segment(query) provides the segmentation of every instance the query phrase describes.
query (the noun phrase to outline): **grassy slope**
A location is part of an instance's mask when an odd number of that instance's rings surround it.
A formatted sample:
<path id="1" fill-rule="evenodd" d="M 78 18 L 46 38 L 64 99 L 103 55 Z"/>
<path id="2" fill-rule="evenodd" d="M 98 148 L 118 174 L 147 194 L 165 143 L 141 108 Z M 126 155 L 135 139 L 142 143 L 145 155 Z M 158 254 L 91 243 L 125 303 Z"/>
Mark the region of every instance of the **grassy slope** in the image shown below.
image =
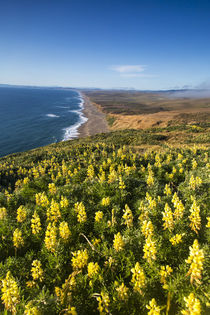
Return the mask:
<path id="1" fill-rule="evenodd" d="M 108 309 L 112 314 L 146 314 L 146 306 L 154 296 L 159 305 L 165 306 L 167 298 L 167 290 L 163 289 L 159 281 L 158 271 L 161 265 L 172 265 L 174 272 L 168 286 L 173 294 L 169 314 L 176 314 L 185 307 L 183 297 L 188 296 L 190 292 L 194 292 L 201 302 L 203 314 L 207 312 L 206 306 L 207 280 L 207 264 L 205 260 L 203 282 L 202 286 L 190 285 L 189 278 L 185 276 L 189 267 L 185 261 L 189 254 L 189 247 L 196 237 L 207 255 L 207 229 L 205 228 L 208 205 L 208 179 L 206 155 L 209 144 L 208 124 L 202 124 L 198 127 L 192 127 L 183 125 L 147 130 L 133 130 L 117 131 L 86 138 L 51 145 L 26 152 L 14 154 L 0 159 L 0 207 L 5 206 L 8 210 L 8 221 L 0 221 L 1 245 L 1 253 L 0 278 L 4 276 L 9 269 L 17 281 L 26 300 L 17 305 L 19 314 L 23 314 L 24 306 L 30 300 L 34 306 L 39 308 L 43 314 L 58 314 L 70 305 L 76 307 L 78 314 L 97 314 L 98 303 L 92 294 L 104 291 L 109 294 L 110 301 Z M 70 243 L 64 244 L 60 243 L 57 256 L 47 251 L 44 244 L 44 233 L 47 227 L 46 212 L 39 206 L 35 205 L 35 193 L 46 191 L 49 200 L 54 199 L 59 202 L 61 194 L 69 199 L 69 207 L 62 210 L 62 219 L 68 222 L 72 235 Z M 64 303 L 54 295 L 54 286 L 61 288 L 65 281 L 72 272 L 72 252 L 80 249 L 87 249 L 90 261 L 98 262 L 102 272 L 102 280 L 94 278 L 92 288 L 87 275 L 87 266 L 76 277 L 77 289 L 70 292 Z M 143 202 L 147 210 L 149 206 L 145 199 L 147 191 L 157 203 L 158 194 L 163 199 L 157 207 L 157 212 L 148 214 L 154 225 L 158 249 L 157 260 L 151 267 L 143 258 L 143 246 L 145 239 L 140 231 L 139 218 L 140 213 L 139 202 Z M 162 213 L 166 201 L 171 205 L 171 196 L 166 197 L 163 192 L 165 183 L 170 183 L 173 193 L 177 191 L 186 208 L 186 213 L 183 220 L 177 225 L 174 232 L 163 231 L 162 224 Z M 122 173 L 122 178 L 126 186 L 125 190 L 121 194 L 117 182 L 100 184 L 97 176 L 103 166 L 107 177 L 109 173 L 109 159 L 119 175 L 121 171 L 117 167 L 137 165 L 137 171 L 131 169 L 130 174 Z M 192 203 L 190 197 L 191 193 L 201 207 L 202 227 L 198 235 L 190 230 L 188 214 Z M 131 270 L 138 260 L 145 271 L 147 282 L 146 286 L 143 290 L 143 295 L 133 291 Z M 40 259 L 44 270 L 44 278 L 45 290 L 42 283 L 38 283 L 36 288 L 30 289 L 25 286 L 26 280 L 31 280 L 31 264 L 34 259 Z M 30 231 L 30 219 L 35 208 L 41 216 L 42 228 L 41 237 L 34 237 Z M 84 225 L 77 223 L 74 204 L 81 201 L 84 203 L 87 212 L 88 220 Z M 127 203 L 133 212 L 134 220 L 134 225 L 132 229 L 127 229 L 122 223 L 122 210 Z M 22 230 L 25 244 L 23 249 L 18 249 L 15 253 L 12 241 L 12 233 L 17 226 Z M 124 252 L 115 252 L 113 248 L 113 237 L 120 231 L 126 243 Z M 186 233 L 185 242 L 177 248 L 173 248 L 168 239 L 175 233 Z M 16 210 L 22 204 L 26 206 L 29 218 L 22 224 L 16 222 Z M 142 166 L 148 167 L 150 163 L 155 174 L 155 187 L 147 187 L 146 180 L 148 174 L 143 171 Z M 189 179 L 192 174 L 201 177 L 203 181 L 202 187 L 193 192 L 188 186 Z M 129 289 L 128 300 L 120 300 L 116 290 L 123 281 Z M 92 243 L 95 236 L 102 242 L 97 247 L 102 256 L 98 255 L 88 244 L 81 233 L 86 235 Z M 155 166 L 157 150 L 160 150 L 161 160 L 166 161 L 168 155 L 172 154 L 172 160 L 168 165 L 163 162 L 163 169 Z M 100 226 L 94 223 L 95 210 L 104 211 L 104 217 Z M 111 228 L 107 226 L 107 220 L 111 220 L 112 207 L 115 209 L 117 224 Z M 172 174 L 174 165 L 177 170 L 184 166 L 184 174 L 177 174 L 174 179 L 169 179 L 167 172 Z M 58 175 L 62 170 L 63 160 L 72 174 L 67 178 L 63 175 Z M 33 167 L 39 169 L 39 165 L 44 168 L 44 175 L 38 172 L 37 178 L 31 173 L 27 175 Z M 101 205 L 101 199 L 108 196 L 111 198 L 111 204 L 107 209 Z M 96 172 L 93 179 L 87 177 L 87 169 L 92 164 Z M 48 189 L 48 184 L 54 182 L 58 192 L 52 196 Z M 106 266 L 111 255 L 114 259 L 114 265 L 106 270 Z M 125 146 L 121 155 L 126 154 L 124 158 L 117 157 L 118 148 Z M 193 159 L 197 160 L 198 166 L 196 170 L 191 169 Z M 151 152 L 148 156 L 141 155 L 148 147 Z M 29 176 L 30 180 L 26 185 L 22 181 L 25 176 Z M 9 190 L 11 197 L 6 197 L 5 189 Z M 193 150 L 195 143 L 202 149 Z M 131 153 L 130 148 L 137 153 L 136 157 Z M 178 153 L 182 153 L 183 157 L 178 159 Z M 187 160 L 186 164 L 182 164 L 182 158 Z M 56 179 L 50 178 L 53 172 Z M 184 147 L 181 151 L 176 147 Z M 115 151 L 116 157 L 112 156 Z M 1 304 L 0 309 L 4 310 Z"/>

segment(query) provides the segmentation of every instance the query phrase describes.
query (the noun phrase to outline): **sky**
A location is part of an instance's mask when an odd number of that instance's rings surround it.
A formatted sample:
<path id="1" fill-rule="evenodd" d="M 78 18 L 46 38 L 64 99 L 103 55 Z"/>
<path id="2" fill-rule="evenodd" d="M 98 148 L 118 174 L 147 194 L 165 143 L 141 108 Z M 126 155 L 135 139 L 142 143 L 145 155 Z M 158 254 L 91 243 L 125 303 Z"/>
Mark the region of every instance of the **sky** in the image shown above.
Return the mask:
<path id="1" fill-rule="evenodd" d="M 0 84 L 76 87 L 121 88 L 131 88 L 145 90 L 210 87 L 210 0 L 204 0 L 104 0 L 35 0 L 0 0 Z"/>

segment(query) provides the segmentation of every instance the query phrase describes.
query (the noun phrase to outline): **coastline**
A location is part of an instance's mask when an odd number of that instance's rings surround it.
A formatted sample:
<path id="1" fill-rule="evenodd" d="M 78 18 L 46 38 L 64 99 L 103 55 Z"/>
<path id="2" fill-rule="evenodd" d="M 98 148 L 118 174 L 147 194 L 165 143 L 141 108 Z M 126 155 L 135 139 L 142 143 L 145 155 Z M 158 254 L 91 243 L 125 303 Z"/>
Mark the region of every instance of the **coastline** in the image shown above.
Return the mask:
<path id="1" fill-rule="evenodd" d="M 82 124 L 78 129 L 78 134 L 79 132 L 78 138 L 90 136 L 95 135 L 99 133 L 104 133 L 109 132 L 109 129 L 108 124 L 106 120 L 105 114 L 100 111 L 89 99 L 89 98 L 80 91 L 78 91 L 82 98 L 84 102 L 83 105 L 83 111 L 82 109 L 83 116 L 87 118 L 87 121 Z"/>

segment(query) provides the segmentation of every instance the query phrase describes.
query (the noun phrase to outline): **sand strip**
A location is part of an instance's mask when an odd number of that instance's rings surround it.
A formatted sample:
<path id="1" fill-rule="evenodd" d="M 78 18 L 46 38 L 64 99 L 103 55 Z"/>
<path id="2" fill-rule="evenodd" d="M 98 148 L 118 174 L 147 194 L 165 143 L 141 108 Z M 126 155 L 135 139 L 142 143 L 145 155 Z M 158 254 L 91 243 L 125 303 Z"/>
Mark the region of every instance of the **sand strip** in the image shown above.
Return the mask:
<path id="1" fill-rule="evenodd" d="M 78 130 L 79 132 L 79 138 L 89 136 L 95 135 L 95 134 L 108 132 L 109 130 L 108 124 L 105 117 L 105 114 L 100 111 L 94 104 L 90 102 L 89 98 L 87 96 L 80 92 L 84 100 L 84 108 L 83 112 L 84 116 L 88 118 L 87 122 L 86 122 L 80 126 Z"/>

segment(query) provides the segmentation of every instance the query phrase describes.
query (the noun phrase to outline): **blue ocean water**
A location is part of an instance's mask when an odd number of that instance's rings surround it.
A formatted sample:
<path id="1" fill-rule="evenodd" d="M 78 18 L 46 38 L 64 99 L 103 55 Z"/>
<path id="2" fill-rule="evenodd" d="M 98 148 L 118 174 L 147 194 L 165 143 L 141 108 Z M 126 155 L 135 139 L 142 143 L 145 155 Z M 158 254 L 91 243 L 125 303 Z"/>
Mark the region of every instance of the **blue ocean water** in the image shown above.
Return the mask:
<path id="1" fill-rule="evenodd" d="M 38 88 L 12 87 L 0 87 L 0 157 L 11 153 L 24 151 L 49 144 L 78 137 L 78 127 L 88 119 L 83 116 L 82 110 L 83 108 L 83 101 L 79 93 L 76 91 L 64 89 Z"/>

